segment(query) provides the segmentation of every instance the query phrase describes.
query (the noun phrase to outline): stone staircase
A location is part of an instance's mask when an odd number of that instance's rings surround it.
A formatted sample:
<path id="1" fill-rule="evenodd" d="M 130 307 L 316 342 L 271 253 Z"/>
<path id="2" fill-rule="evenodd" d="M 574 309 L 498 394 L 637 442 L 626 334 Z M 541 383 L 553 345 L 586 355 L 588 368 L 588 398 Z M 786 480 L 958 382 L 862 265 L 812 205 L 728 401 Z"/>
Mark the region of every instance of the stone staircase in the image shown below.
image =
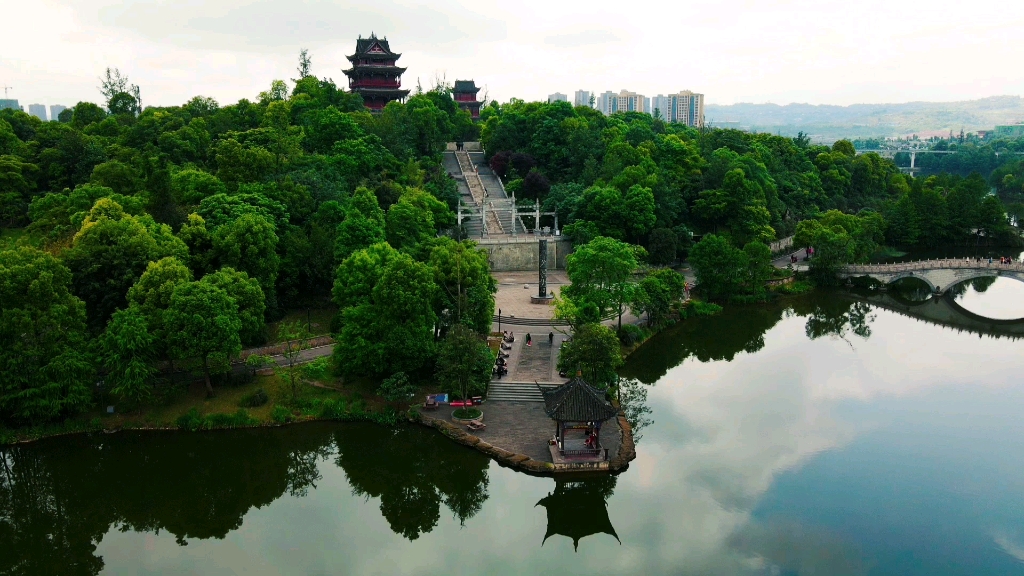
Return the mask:
<path id="1" fill-rule="evenodd" d="M 542 393 L 537 384 L 530 382 L 524 382 L 500 381 L 490 381 L 488 388 L 487 397 L 487 401 L 539 402 L 544 402 Z M 541 384 L 540 387 L 544 389 L 548 389 L 557 387 L 557 385 L 551 384 Z"/>

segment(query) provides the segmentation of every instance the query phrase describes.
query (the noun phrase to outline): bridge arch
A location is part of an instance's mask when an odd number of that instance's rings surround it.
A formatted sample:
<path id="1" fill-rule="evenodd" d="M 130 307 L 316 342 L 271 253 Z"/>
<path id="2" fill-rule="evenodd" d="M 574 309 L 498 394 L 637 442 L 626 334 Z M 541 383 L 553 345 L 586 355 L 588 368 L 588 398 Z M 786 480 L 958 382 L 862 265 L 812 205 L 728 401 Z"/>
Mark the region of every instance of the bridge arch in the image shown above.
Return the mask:
<path id="1" fill-rule="evenodd" d="M 931 292 L 935 293 L 940 291 L 942 287 L 938 286 L 929 279 L 926 275 L 917 273 L 913 270 L 895 274 L 886 281 L 882 282 L 886 285 L 889 285 L 903 279 L 912 278 L 920 280 L 927 284 Z"/>

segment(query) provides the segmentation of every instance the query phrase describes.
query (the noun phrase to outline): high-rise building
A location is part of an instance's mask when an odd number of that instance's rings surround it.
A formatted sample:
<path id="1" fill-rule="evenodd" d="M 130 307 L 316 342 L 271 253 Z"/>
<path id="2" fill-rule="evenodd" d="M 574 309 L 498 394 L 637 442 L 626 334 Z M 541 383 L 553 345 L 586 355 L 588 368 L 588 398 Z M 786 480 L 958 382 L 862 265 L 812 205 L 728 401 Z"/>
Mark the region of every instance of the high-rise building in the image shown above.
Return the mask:
<path id="1" fill-rule="evenodd" d="M 567 95 L 557 92 L 552 94 L 548 95 L 547 101 L 548 103 L 557 102 L 567 102 L 568 100 Z"/>
<path id="2" fill-rule="evenodd" d="M 46 106 L 41 104 L 29 104 L 29 114 L 36 117 L 45 122 L 47 119 Z"/>
<path id="3" fill-rule="evenodd" d="M 361 95 L 365 106 L 373 112 L 380 112 L 390 101 L 403 100 L 410 92 L 401 88 L 401 76 L 406 69 L 395 65 L 401 54 L 391 52 L 387 38 L 379 39 L 372 33 L 370 38 L 357 40 L 355 53 L 347 57 L 353 67 L 342 71 L 349 77 L 349 86 L 352 91 Z"/>
<path id="4" fill-rule="evenodd" d="M 475 80 L 456 80 L 452 90 L 452 95 L 455 102 L 461 109 L 469 111 L 472 119 L 477 120 L 479 119 L 480 108 L 482 103 L 477 100 L 477 95 L 480 89 L 475 84 Z"/>
<path id="5" fill-rule="evenodd" d="M 20 110 L 22 109 L 19 104 L 17 99 L 0 99 L 0 109 L 11 109 Z"/>
<path id="6" fill-rule="evenodd" d="M 50 105 L 50 119 L 53 121 L 58 121 L 60 113 L 67 109 L 67 107 L 62 105 Z"/>
<path id="7" fill-rule="evenodd" d="M 649 99 L 642 95 L 622 89 L 618 94 L 608 91 L 601 94 L 597 99 L 595 107 L 607 116 L 618 112 L 649 112 Z"/>
<path id="8" fill-rule="evenodd" d="M 682 91 L 676 94 L 658 95 L 652 99 L 651 110 L 652 115 L 656 109 L 661 119 L 667 122 L 681 123 L 694 127 L 702 127 L 704 123 L 704 95 L 687 91 Z"/>
<path id="9" fill-rule="evenodd" d="M 580 106 L 591 107 L 591 91 L 577 90 L 574 95 L 574 106 Z"/>

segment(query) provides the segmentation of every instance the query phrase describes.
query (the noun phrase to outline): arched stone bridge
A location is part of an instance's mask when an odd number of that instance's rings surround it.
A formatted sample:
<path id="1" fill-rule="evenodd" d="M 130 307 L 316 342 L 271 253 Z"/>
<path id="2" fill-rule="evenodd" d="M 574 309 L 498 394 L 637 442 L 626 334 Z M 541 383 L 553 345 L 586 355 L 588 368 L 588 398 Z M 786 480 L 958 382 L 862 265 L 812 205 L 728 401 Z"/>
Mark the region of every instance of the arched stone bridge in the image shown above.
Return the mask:
<path id="1" fill-rule="evenodd" d="M 1024 282 L 1024 264 L 1017 262 L 1002 265 L 997 261 L 990 263 L 986 260 L 938 259 L 899 263 L 871 265 L 849 265 L 839 273 L 840 278 L 869 277 L 886 285 L 904 278 L 917 278 L 928 284 L 932 291 L 942 295 L 951 287 L 974 278 L 1002 276 Z"/>

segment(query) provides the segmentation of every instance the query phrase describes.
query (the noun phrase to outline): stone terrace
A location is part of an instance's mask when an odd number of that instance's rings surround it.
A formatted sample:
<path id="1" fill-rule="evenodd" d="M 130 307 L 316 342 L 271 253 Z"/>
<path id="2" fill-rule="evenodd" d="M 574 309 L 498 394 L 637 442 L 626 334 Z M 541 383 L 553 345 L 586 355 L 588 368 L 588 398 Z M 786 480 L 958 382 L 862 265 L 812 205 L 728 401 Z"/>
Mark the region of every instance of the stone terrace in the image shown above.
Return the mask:
<path id="1" fill-rule="evenodd" d="M 541 462 L 552 462 L 551 452 L 548 448 L 548 440 L 554 436 L 555 422 L 544 413 L 544 403 L 534 402 L 519 402 L 489 401 L 480 406 L 484 413 L 484 422 L 487 426 L 486 430 L 471 433 L 482 441 L 515 454 L 522 454 Z M 609 461 L 618 455 L 621 443 L 621 429 L 617 419 L 613 418 L 602 426 L 599 439 L 602 446 L 608 449 Z M 445 406 L 432 413 L 426 413 L 433 417 L 450 419 L 453 408 Z"/>

